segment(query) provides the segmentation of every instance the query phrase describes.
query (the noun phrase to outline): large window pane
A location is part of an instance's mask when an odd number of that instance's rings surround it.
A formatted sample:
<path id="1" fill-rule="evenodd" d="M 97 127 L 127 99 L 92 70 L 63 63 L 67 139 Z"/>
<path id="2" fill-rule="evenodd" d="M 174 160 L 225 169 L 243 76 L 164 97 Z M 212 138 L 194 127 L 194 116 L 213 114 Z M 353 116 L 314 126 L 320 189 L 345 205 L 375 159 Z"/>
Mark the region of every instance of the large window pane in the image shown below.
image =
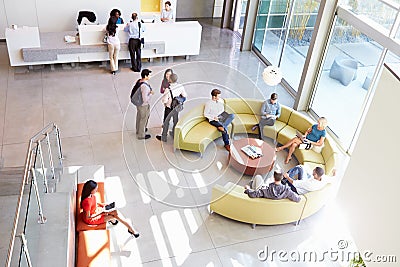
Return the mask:
<path id="1" fill-rule="evenodd" d="M 373 74 L 377 67 L 377 64 L 382 53 L 382 47 L 375 42 L 341 19 L 338 19 L 336 23 L 331 41 L 326 57 L 311 107 L 314 112 L 319 116 L 324 116 L 328 118 L 330 128 L 337 136 L 344 147 L 349 148 L 363 110 L 363 106 L 371 80 Z"/>
<path id="2" fill-rule="evenodd" d="M 298 0 L 294 1 L 280 0 L 267 0 L 269 1 L 260 0 L 259 7 L 256 23 L 256 27 L 254 45 L 271 64 L 281 67 L 286 81 L 295 90 L 297 90 L 301 76 L 312 35 L 319 7 L 319 1 L 315 0 Z M 292 2 L 295 3 L 289 26 L 285 21 L 289 21 L 289 8 Z M 288 27 L 288 38 L 284 49 L 282 49 L 286 32 Z"/>
<path id="3" fill-rule="evenodd" d="M 293 17 L 289 26 L 289 34 L 286 45 L 284 49 L 280 66 L 284 74 L 285 78 L 292 88 L 297 91 L 299 84 L 307 53 L 309 48 L 319 6 L 319 1 L 304 0 L 302 1 L 298 0 L 295 5 Z"/>
<path id="4" fill-rule="evenodd" d="M 270 1 L 260 1 L 257 19 L 256 24 L 255 41 L 254 45 L 271 64 L 276 65 L 278 64 L 281 48 L 283 43 L 282 38 L 284 34 L 283 29 L 285 17 L 286 17 L 288 4 L 286 0 L 274 0 Z M 279 39 L 281 36 L 281 40 Z"/>
<path id="5" fill-rule="evenodd" d="M 363 15 L 383 26 L 387 29 L 391 28 L 394 22 L 398 10 L 396 10 L 386 4 L 382 1 L 378 0 L 342 0 L 339 4 L 349 6 L 353 12 L 359 15 Z M 397 3 L 400 2 L 399 0 L 397 0 Z"/>

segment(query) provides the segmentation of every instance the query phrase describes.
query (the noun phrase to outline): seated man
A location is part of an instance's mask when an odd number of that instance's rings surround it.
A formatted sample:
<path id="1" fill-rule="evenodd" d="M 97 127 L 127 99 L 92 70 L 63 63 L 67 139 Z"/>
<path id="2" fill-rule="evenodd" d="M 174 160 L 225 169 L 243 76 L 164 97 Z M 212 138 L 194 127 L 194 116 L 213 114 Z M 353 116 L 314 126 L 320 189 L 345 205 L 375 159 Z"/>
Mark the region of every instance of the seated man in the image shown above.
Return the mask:
<path id="1" fill-rule="evenodd" d="M 322 189 L 325 185 L 334 181 L 333 177 L 329 177 L 324 175 L 324 171 L 321 167 L 317 167 L 311 172 L 303 165 L 297 165 L 291 169 L 283 175 L 285 177 L 282 181 L 283 184 L 288 184 L 292 190 L 300 195 L 302 195 L 312 191 L 316 191 Z M 297 180 L 293 179 L 297 174 Z"/>
<path id="2" fill-rule="evenodd" d="M 212 99 L 208 101 L 205 105 L 204 112 L 204 116 L 208 119 L 209 123 L 218 129 L 222 133 L 222 137 L 224 142 L 224 146 L 226 150 L 230 151 L 230 146 L 229 135 L 227 131 L 227 126 L 232 122 L 234 118 L 234 114 L 229 114 L 225 113 L 226 117 L 222 118 L 220 115 L 224 112 L 224 101 L 220 97 L 221 91 L 217 89 L 213 89 L 211 92 Z"/>
<path id="3" fill-rule="evenodd" d="M 264 102 L 261 108 L 261 118 L 259 124 L 257 124 L 252 127 L 252 131 L 255 131 L 258 126 L 259 130 L 259 139 L 263 140 L 263 130 L 265 126 L 273 126 L 275 123 L 276 119 L 280 117 L 281 111 L 281 107 L 277 100 L 278 96 L 277 93 L 272 93 L 269 99 Z"/>
<path id="4" fill-rule="evenodd" d="M 249 194 L 247 195 L 251 198 L 259 198 L 278 199 L 282 199 L 287 198 L 292 201 L 297 202 L 299 202 L 301 198 L 300 198 L 298 194 L 294 193 L 290 188 L 289 186 L 285 185 L 284 186 L 281 182 L 283 175 L 281 172 L 275 171 L 274 174 L 274 182 L 255 190 L 251 189 L 249 185 L 247 185 L 246 184 L 244 193 Z"/>

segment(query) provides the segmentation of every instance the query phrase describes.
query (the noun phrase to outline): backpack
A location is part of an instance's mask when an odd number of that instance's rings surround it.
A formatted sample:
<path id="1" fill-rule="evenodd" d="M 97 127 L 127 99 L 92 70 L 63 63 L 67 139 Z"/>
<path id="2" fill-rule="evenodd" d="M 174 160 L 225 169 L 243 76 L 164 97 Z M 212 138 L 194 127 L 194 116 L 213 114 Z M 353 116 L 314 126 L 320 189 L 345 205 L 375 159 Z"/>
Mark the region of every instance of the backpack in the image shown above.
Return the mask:
<path id="1" fill-rule="evenodd" d="M 130 95 L 131 103 L 135 105 L 136 106 L 140 106 L 144 103 L 143 102 L 142 96 L 140 88 L 143 83 L 150 87 L 151 90 L 151 88 L 146 82 L 142 82 L 141 79 L 138 79 L 135 84 L 132 90 Z"/>

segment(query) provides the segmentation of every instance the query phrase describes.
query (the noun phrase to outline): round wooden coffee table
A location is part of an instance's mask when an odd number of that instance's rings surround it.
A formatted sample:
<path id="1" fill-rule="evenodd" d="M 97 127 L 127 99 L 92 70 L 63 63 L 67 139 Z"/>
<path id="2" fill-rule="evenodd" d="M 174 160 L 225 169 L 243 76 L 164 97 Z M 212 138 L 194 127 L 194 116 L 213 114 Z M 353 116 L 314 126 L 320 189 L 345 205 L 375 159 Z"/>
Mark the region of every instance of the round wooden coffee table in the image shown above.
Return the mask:
<path id="1" fill-rule="evenodd" d="M 238 140 L 233 141 L 231 146 L 229 164 L 235 169 L 240 172 L 248 175 L 261 174 L 265 174 L 272 170 L 276 158 L 275 153 L 275 149 L 269 145 L 265 142 L 259 139 L 249 138 L 243 138 Z M 253 159 L 246 155 L 241 149 L 247 145 L 252 145 L 261 148 L 263 156 L 255 159 Z"/>

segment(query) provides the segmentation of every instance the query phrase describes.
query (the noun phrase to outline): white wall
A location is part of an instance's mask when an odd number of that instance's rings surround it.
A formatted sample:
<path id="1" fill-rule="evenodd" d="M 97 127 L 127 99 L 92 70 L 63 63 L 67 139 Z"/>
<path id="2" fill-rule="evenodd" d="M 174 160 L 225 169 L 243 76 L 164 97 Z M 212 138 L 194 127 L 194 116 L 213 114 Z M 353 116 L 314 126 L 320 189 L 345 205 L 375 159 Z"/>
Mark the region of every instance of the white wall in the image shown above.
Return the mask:
<path id="1" fill-rule="evenodd" d="M 110 12 L 113 8 L 117 8 L 121 10 L 122 16 L 125 21 L 129 21 L 132 12 L 140 12 L 140 0 L 135 0 L 131 1 L 121 0 L 105 1 L 107 0 L 68 0 L 63 2 L 51 0 L 1 0 L 0 5 L 0 12 L 1 18 L 4 18 L 1 13 L 5 13 L 7 18 L 6 25 L 16 24 L 20 26 L 24 25 L 29 26 L 39 26 L 40 32 L 51 32 L 75 30 L 77 25 L 77 15 L 79 10 L 90 10 L 95 11 L 97 17 L 97 21 L 102 24 L 106 24 Z M 4 38 L 4 28 L 6 27 L 1 27 L 0 34 L 0 38 Z"/>
<path id="2" fill-rule="evenodd" d="M 111 1 L 105 0 L 68 0 L 63 2 L 51 0 L 0 0 L 0 38 L 4 38 L 4 29 L 12 24 L 20 26 L 24 25 L 29 26 L 39 26 L 40 32 L 54 32 L 61 31 L 76 30 L 76 24 L 77 14 L 79 10 L 90 10 L 95 11 L 98 21 L 103 24 L 106 23 L 110 12 L 113 8 L 117 8 L 121 10 L 123 19 L 128 22 L 132 12 L 139 12 L 140 8 L 140 0 L 134 0 L 130 1 L 122 0 L 115 0 Z M 213 17 L 214 0 L 180 0 L 176 6 L 176 14 L 177 18 L 190 18 Z"/>
<path id="3" fill-rule="evenodd" d="M 400 247 L 399 243 L 400 231 L 400 197 L 400 175 L 397 169 L 400 163 L 399 126 L 398 105 L 400 98 L 400 82 L 386 67 L 382 73 L 360 134 L 337 196 L 337 201 L 342 209 L 356 244 L 361 251 L 370 250 L 376 255 L 397 255 L 397 262 L 400 262 Z M 386 266 L 382 264 L 371 263 L 367 266 Z M 400 75 L 400 68 L 396 72 Z"/>
<path id="4" fill-rule="evenodd" d="M 213 17 L 214 0 L 179 0 L 178 4 L 177 5 L 177 18 L 192 18 Z"/>

